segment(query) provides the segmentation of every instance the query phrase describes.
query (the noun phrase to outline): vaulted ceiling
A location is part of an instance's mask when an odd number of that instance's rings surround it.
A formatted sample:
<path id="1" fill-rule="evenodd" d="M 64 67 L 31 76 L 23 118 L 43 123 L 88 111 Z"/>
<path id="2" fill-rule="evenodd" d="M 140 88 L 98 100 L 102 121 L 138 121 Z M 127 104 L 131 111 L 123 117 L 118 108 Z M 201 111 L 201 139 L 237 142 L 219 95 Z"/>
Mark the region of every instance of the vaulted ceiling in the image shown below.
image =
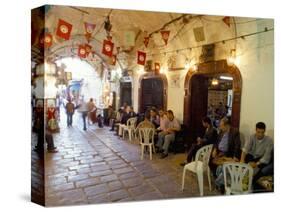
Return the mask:
<path id="1" fill-rule="evenodd" d="M 157 58 L 156 54 L 166 51 L 171 51 L 188 46 L 193 46 L 215 40 L 226 39 L 234 36 L 235 32 L 235 28 L 232 21 L 229 26 L 221 20 L 225 17 L 217 16 L 208 16 L 188 14 L 139 11 L 110 9 L 77 7 L 67 6 L 47 6 L 33 11 L 32 16 L 33 34 L 35 31 L 35 35 L 32 47 L 32 60 L 36 63 L 42 62 L 42 52 L 40 52 L 39 41 L 42 31 L 52 34 L 53 41 L 50 48 L 45 49 L 44 56 L 55 60 L 65 57 L 77 57 L 78 45 L 86 43 L 84 22 L 92 23 L 96 25 L 89 43 L 95 52 L 94 56 L 88 57 L 85 60 L 95 67 L 101 64 L 110 67 L 109 58 L 102 54 L 103 41 L 110 35 L 115 46 L 113 52 L 117 52 L 117 46 L 120 50 L 117 56 L 117 62 L 122 69 L 132 69 L 136 64 L 136 52 L 140 50 L 144 51 Z M 71 36 L 69 40 L 64 40 L 57 38 L 56 33 L 59 19 L 62 19 L 72 25 Z M 199 42 L 194 38 L 193 29 L 200 26 L 204 26 L 205 34 L 204 41 Z M 126 32 L 133 32 L 134 46 L 128 46 L 126 39 Z M 167 46 L 162 38 L 160 30 L 169 30 L 170 34 Z M 105 30 L 105 22 L 108 17 L 111 25 L 110 33 Z M 150 37 L 148 46 L 146 48 L 143 41 L 146 36 Z"/>

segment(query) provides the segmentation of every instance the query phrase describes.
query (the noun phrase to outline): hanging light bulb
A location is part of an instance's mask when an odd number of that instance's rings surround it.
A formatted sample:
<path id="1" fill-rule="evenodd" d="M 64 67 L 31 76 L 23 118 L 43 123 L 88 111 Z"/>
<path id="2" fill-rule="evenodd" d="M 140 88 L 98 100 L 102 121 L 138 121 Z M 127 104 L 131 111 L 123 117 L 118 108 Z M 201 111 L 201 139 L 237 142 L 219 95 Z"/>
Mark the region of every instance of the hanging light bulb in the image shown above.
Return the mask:
<path id="1" fill-rule="evenodd" d="M 230 55 L 227 59 L 227 63 L 229 66 L 238 65 L 240 64 L 240 60 L 236 55 L 236 49 L 231 49 L 230 54 Z"/>
<path id="2" fill-rule="evenodd" d="M 213 78 L 211 83 L 213 86 L 217 86 L 219 83 L 219 81 L 215 78 Z"/>
<path id="3" fill-rule="evenodd" d="M 188 64 L 187 62 L 184 67 L 185 69 L 189 70 L 190 66 L 189 62 Z"/>

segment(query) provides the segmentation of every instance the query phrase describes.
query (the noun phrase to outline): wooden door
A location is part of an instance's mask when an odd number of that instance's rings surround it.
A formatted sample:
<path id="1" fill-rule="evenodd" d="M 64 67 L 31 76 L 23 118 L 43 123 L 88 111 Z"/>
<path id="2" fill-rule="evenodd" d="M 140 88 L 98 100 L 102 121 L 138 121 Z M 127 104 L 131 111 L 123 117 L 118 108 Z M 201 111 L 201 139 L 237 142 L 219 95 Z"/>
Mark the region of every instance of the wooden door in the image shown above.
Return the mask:
<path id="1" fill-rule="evenodd" d="M 124 102 L 128 102 L 126 103 L 130 106 L 132 106 L 132 87 L 131 82 L 122 82 L 120 85 L 120 105 L 122 106 Z"/>
<path id="2" fill-rule="evenodd" d="M 205 77 L 201 75 L 194 75 L 191 80 L 191 113 L 190 122 L 191 120 L 190 127 L 190 132 L 192 136 L 193 139 L 197 139 L 195 138 L 204 134 L 204 128 L 202 125 L 202 118 L 206 116 L 207 114 L 208 94 L 208 78 Z"/>
<path id="3" fill-rule="evenodd" d="M 143 112 L 148 108 L 153 106 L 157 108 L 163 108 L 163 82 L 161 78 L 153 78 L 149 79 L 143 79 L 142 82 L 142 87 L 141 112 Z"/>

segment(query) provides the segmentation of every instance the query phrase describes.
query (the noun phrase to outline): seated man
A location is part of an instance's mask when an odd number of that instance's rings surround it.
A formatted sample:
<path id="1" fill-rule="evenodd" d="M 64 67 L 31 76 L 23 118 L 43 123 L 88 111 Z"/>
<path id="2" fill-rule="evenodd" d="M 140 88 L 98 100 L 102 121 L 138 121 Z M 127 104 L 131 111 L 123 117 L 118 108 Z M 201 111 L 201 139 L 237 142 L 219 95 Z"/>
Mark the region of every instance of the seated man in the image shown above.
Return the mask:
<path id="1" fill-rule="evenodd" d="M 107 117 L 105 117 L 105 121 L 104 121 L 106 125 L 110 126 L 108 125 L 110 125 L 110 121 L 114 119 L 116 116 L 115 112 L 112 106 L 110 105 L 108 106 Z"/>
<path id="2" fill-rule="evenodd" d="M 160 119 L 158 114 L 157 113 L 156 109 L 150 109 L 150 123 L 151 121 L 154 125 L 156 129 L 157 128 L 160 126 Z"/>
<path id="3" fill-rule="evenodd" d="M 160 152 L 162 152 L 161 158 L 163 159 L 164 158 L 168 156 L 169 144 L 175 140 L 175 133 L 180 130 L 181 127 L 177 119 L 175 118 L 172 110 L 168 110 L 167 113 L 168 121 L 167 119 L 167 124 L 166 127 L 168 128 L 162 131 L 158 134 L 158 139 L 157 146 Z"/>
<path id="4" fill-rule="evenodd" d="M 226 117 L 225 117 L 220 120 L 219 126 L 220 132 L 219 134 L 217 143 L 216 143 L 212 153 L 212 164 L 216 165 L 220 165 L 225 161 L 229 160 L 234 161 L 239 161 L 240 156 L 241 152 L 240 148 L 241 144 L 240 136 L 239 131 L 235 129 L 230 126 L 230 120 Z"/>
<path id="5" fill-rule="evenodd" d="M 197 151 L 202 147 L 209 144 L 215 144 L 217 141 L 217 137 L 218 137 L 216 129 L 213 128 L 211 120 L 209 117 L 204 117 L 202 120 L 202 124 L 206 129 L 205 133 L 203 137 L 204 138 L 199 137 L 198 136 L 197 141 L 194 145 L 193 143 L 191 147 L 188 151 L 187 154 L 187 160 L 180 164 L 180 165 L 184 166 L 185 164 L 190 163 L 195 156 Z"/>
<path id="6" fill-rule="evenodd" d="M 145 113 L 144 120 L 145 121 L 143 121 L 138 124 L 136 129 L 143 128 L 151 128 L 155 129 L 155 128 L 154 124 L 150 121 L 150 111 L 146 111 Z"/>
<path id="7" fill-rule="evenodd" d="M 155 130 L 155 126 L 154 125 L 150 120 L 150 111 L 146 111 L 144 116 L 144 120 L 137 125 L 136 131 L 135 131 L 138 136 L 139 134 L 139 129 L 144 128 L 151 128 Z"/>
<path id="8" fill-rule="evenodd" d="M 123 114 L 123 110 L 120 108 L 117 112 L 115 117 L 114 118 L 110 120 L 111 124 L 110 123 L 111 127 L 110 131 L 114 131 L 114 127 L 119 125 L 122 119 Z"/>
<path id="9" fill-rule="evenodd" d="M 162 131 L 166 130 L 167 127 L 166 127 L 168 119 L 166 113 L 163 109 L 160 109 L 159 112 L 159 123 L 160 125 L 157 129 L 157 131 Z"/>
<path id="10" fill-rule="evenodd" d="M 215 181 L 216 185 L 219 189 L 223 189 L 224 185 L 224 182 L 222 168 L 222 164 L 226 162 L 235 162 L 239 161 L 240 156 L 241 152 L 240 148 L 241 144 L 240 136 L 239 131 L 235 129 L 230 126 L 230 120 L 226 117 L 225 117 L 220 120 L 219 126 L 220 132 L 218 137 L 218 141 L 215 145 L 214 149 L 212 153 L 212 159 L 210 163 L 210 167 L 216 177 L 217 177 Z"/>
<path id="11" fill-rule="evenodd" d="M 124 127 L 127 125 L 127 121 L 131 118 L 136 117 L 136 113 L 133 111 L 133 107 L 129 106 L 127 106 L 125 111 L 123 115 L 121 120 L 121 124 L 119 125 L 118 134 L 120 136 L 122 136 Z"/>
<path id="12" fill-rule="evenodd" d="M 256 125 L 256 130 L 255 134 L 251 135 L 249 141 L 245 143 L 244 147 L 242 151 L 240 162 L 244 163 L 248 163 L 254 168 L 259 168 L 259 172 L 260 171 L 270 163 L 272 159 L 273 146 L 273 142 L 271 138 L 269 136 L 265 135 L 266 125 L 262 122 L 258 122 Z M 257 183 L 254 181 L 258 178 L 254 177 L 253 182 L 253 184 Z M 261 173 L 257 173 L 258 177 Z"/>

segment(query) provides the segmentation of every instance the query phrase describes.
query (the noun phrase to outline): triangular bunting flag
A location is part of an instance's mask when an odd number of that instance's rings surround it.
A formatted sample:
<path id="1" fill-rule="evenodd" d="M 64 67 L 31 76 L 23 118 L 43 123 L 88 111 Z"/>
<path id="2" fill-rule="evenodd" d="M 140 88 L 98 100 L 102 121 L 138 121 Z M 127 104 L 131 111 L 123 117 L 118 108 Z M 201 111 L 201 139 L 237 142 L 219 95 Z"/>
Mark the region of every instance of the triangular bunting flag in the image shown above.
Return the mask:
<path id="1" fill-rule="evenodd" d="M 59 19 L 59 20 L 56 33 L 57 36 L 66 40 L 69 40 L 72 28 L 72 25 L 61 19 Z"/>
<path id="2" fill-rule="evenodd" d="M 114 42 L 113 44 L 112 42 L 108 40 L 104 40 L 103 45 L 102 53 L 110 57 L 112 56 L 114 46 Z"/>
<path id="3" fill-rule="evenodd" d="M 227 16 L 222 19 L 225 24 L 229 27 L 230 27 L 230 18 L 231 17 Z"/>
<path id="4" fill-rule="evenodd" d="M 170 31 L 161 31 L 162 37 L 163 41 L 164 39 L 165 45 L 167 45 L 170 33 Z"/>
<path id="5" fill-rule="evenodd" d="M 85 22 L 84 21 L 85 31 L 86 33 L 91 34 L 93 33 L 96 27 L 96 25 L 94 24 L 89 23 Z"/>
<path id="6" fill-rule="evenodd" d="M 85 36 L 88 43 L 89 43 L 92 36 L 92 34 L 94 31 L 96 27 L 96 25 L 94 24 L 89 23 L 85 22 L 84 21 L 85 32 Z"/>
<path id="7" fill-rule="evenodd" d="M 149 37 L 144 37 L 144 44 L 146 48 L 147 48 L 149 41 Z"/>
<path id="8" fill-rule="evenodd" d="M 138 51 L 137 54 L 137 63 L 140 65 L 145 65 L 146 57 L 146 53 L 144 52 Z"/>
<path id="9" fill-rule="evenodd" d="M 87 54 L 86 49 L 84 45 L 79 45 L 78 52 L 78 56 L 81 58 L 86 58 L 87 56 Z"/>

